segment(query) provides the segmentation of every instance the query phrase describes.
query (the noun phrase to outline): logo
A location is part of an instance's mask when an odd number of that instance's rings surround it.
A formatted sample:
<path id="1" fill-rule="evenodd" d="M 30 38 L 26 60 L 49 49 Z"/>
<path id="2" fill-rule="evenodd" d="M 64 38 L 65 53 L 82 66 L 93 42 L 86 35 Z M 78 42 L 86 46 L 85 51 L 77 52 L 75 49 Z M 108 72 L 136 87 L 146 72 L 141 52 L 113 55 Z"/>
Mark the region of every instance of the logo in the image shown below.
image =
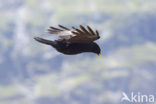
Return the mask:
<path id="1" fill-rule="evenodd" d="M 155 99 L 154 95 L 150 95 L 142 94 L 140 92 L 136 93 L 132 92 L 131 93 L 129 96 L 124 92 L 122 92 L 122 95 L 121 102 L 127 101 L 130 102 L 139 103 L 148 102 L 152 103 L 153 102 L 154 104 Z"/>

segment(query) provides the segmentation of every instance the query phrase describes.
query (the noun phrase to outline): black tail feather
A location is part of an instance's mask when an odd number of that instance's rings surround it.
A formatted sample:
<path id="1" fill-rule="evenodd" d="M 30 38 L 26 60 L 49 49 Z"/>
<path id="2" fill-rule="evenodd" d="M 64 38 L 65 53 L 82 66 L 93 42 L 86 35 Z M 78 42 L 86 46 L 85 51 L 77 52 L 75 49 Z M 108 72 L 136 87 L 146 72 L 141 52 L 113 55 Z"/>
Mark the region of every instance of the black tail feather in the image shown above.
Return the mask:
<path id="1" fill-rule="evenodd" d="M 38 37 L 34 37 L 35 40 L 39 42 L 44 44 L 51 45 L 53 46 L 55 43 L 56 42 L 48 40 Z"/>

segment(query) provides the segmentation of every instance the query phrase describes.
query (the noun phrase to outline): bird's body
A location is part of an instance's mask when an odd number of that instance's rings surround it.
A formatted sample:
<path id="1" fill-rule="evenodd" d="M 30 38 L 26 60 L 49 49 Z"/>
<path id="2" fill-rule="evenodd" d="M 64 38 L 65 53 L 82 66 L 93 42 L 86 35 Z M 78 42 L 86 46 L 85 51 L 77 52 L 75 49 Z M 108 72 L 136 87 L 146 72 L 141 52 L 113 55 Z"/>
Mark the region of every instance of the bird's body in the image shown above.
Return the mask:
<path id="1" fill-rule="evenodd" d="M 74 27 L 73 28 L 72 26 L 73 30 L 67 28 L 61 25 L 58 26 L 62 28 L 63 29 L 59 29 L 54 27 L 50 27 L 46 32 L 52 34 L 57 34 L 59 38 L 57 38 L 59 39 L 54 41 L 43 39 L 44 38 L 35 37 L 34 39 L 39 42 L 45 44 L 50 45 L 55 48 L 58 52 L 60 52 L 64 54 L 71 55 L 77 54 L 85 52 L 92 52 L 97 54 L 100 55 L 100 50 L 101 52 L 100 48 L 94 41 L 100 38 L 98 31 L 94 32 L 88 25 L 86 30 L 83 26 L 80 25 L 80 29 L 78 29 Z"/>
<path id="2" fill-rule="evenodd" d="M 100 53 L 100 49 L 98 45 L 94 42 L 85 44 L 83 43 L 75 43 L 68 45 L 67 44 L 65 41 L 56 40 L 54 41 L 47 40 L 42 38 L 37 37 L 34 39 L 41 43 L 45 44 L 50 45 L 56 49 L 57 51 L 67 55 L 73 55 L 85 52 L 89 52 Z"/>

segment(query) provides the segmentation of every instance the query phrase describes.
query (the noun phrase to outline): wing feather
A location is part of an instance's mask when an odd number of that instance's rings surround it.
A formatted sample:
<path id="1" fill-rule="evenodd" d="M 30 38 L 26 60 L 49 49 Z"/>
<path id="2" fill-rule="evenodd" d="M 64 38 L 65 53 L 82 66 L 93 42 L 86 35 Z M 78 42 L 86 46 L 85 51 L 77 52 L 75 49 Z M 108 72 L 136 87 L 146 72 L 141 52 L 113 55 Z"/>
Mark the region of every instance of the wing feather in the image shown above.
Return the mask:
<path id="1" fill-rule="evenodd" d="M 100 38 L 98 30 L 96 30 L 96 35 L 98 38 L 99 39 Z"/>
<path id="2" fill-rule="evenodd" d="M 61 31 L 63 31 L 63 30 L 50 26 L 50 29 Z"/>
<path id="3" fill-rule="evenodd" d="M 81 25 L 80 24 L 80 28 L 86 35 L 90 35 L 90 33 Z"/>
<path id="4" fill-rule="evenodd" d="M 69 29 L 68 28 L 61 25 L 57 25 L 60 27 L 66 30 L 71 30 Z"/>
<path id="5" fill-rule="evenodd" d="M 76 28 L 75 27 L 75 31 L 78 32 L 78 33 L 83 35 L 84 33 L 80 30 Z"/>
<path id="6" fill-rule="evenodd" d="M 50 26 L 46 31 L 46 33 L 53 34 L 58 34 L 58 33 L 63 31 L 63 30 Z"/>
<path id="7" fill-rule="evenodd" d="M 72 31 L 73 34 L 80 35 L 78 32 Z"/>
<path id="8" fill-rule="evenodd" d="M 66 40 L 67 43 L 87 43 L 92 42 L 100 38 L 99 33 L 96 29 L 95 33 L 91 28 L 92 27 L 87 26 L 85 29 L 85 27 L 81 25 L 80 26 L 79 25 L 80 29 L 73 27 L 72 26 L 73 30 L 71 30 L 68 28 L 64 26 L 60 25 L 58 25 L 61 29 L 50 26 L 48 30 L 47 28 L 47 32 L 51 34 L 57 34 L 59 37 L 59 39 L 64 40 Z"/>
<path id="9" fill-rule="evenodd" d="M 88 31 L 93 35 L 95 35 L 94 31 L 88 26 L 87 27 Z"/>

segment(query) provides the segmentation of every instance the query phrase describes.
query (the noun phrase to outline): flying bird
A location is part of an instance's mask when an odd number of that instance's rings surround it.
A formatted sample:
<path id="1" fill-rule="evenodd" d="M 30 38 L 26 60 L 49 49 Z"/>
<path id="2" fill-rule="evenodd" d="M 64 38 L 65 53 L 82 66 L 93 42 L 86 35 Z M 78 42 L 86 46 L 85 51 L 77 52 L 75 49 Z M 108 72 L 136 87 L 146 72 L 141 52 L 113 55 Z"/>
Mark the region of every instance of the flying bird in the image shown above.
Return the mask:
<path id="1" fill-rule="evenodd" d="M 34 39 L 39 42 L 45 44 L 50 45 L 55 48 L 58 52 L 60 52 L 64 54 L 71 55 L 77 54 L 85 52 L 90 52 L 95 53 L 99 55 L 100 58 L 101 56 L 101 50 L 98 44 L 94 42 L 96 40 L 100 38 L 99 33 L 96 29 L 95 33 L 88 25 L 86 28 L 84 26 L 80 25 L 80 29 L 73 27 L 70 29 L 64 26 L 60 25 L 57 25 L 61 28 L 52 27 L 52 26 L 47 29 L 46 32 L 50 34 L 56 34 L 58 35 L 58 39 L 53 41 L 51 40 L 44 39 L 39 37 L 35 37 Z"/>

